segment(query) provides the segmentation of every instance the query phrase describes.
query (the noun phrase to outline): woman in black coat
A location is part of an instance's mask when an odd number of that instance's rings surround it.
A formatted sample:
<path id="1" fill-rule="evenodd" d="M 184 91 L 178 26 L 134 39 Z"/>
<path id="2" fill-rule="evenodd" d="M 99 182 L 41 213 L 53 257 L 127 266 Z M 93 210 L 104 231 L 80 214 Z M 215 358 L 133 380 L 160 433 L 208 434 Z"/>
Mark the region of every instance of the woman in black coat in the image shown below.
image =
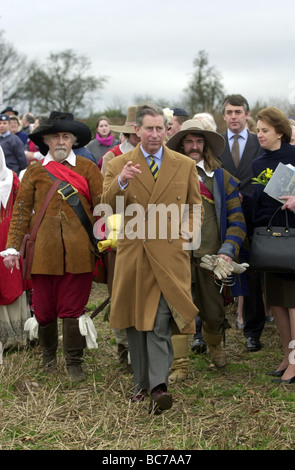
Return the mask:
<path id="1" fill-rule="evenodd" d="M 270 306 L 275 319 L 276 325 L 281 338 L 284 351 L 284 357 L 277 369 L 268 373 L 276 377 L 275 381 L 287 383 L 295 383 L 295 274 L 271 273 L 265 273 L 265 288 L 266 304 Z M 292 133 L 290 124 L 284 113 L 276 108 L 265 108 L 257 115 L 257 134 L 261 147 L 266 151 L 252 163 L 253 176 L 258 177 L 262 171 L 269 169 L 274 171 L 280 162 L 286 165 L 290 164 L 295 167 L 295 146 L 289 145 Z M 263 191 L 265 186 L 261 184 L 254 184 L 252 195 L 243 195 L 243 209 L 248 215 L 247 219 L 251 220 L 253 227 L 267 226 L 270 219 L 277 208 L 281 207 L 273 220 L 273 226 L 285 226 L 285 214 L 284 210 L 288 210 L 289 227 L 295 227 L 295 214 L 286 206 L 276 200 Z"/>

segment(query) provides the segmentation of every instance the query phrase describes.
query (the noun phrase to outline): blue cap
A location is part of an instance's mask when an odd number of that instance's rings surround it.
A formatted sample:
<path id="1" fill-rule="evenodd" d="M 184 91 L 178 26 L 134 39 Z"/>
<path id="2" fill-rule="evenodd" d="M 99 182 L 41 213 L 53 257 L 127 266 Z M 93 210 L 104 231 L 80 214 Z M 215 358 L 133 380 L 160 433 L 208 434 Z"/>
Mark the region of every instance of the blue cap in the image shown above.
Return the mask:
<path id="1" fill-rule="evenodd" d="M 181 108 L 171 108 L 173 112 L 173 115 L 176 116 L 185 116 L 189 117 L 189 115 L 187 111 L 185 109 Z"/>

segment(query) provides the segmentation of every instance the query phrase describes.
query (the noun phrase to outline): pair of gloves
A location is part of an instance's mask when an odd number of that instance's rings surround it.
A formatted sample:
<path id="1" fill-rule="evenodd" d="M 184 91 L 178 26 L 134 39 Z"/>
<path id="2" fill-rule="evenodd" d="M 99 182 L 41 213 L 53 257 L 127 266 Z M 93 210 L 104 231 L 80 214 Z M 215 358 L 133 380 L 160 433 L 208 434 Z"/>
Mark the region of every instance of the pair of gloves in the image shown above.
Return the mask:
<path id="1" fill-rule="evenodd" d="M 216 277 L 220 280 L 224 280 L 233 274 L 240 274 L 244 272 L 250 265 L 246 263 L 239 264 L 233 261 L 231 265 L 226 261 L 219 255 L 204 255 L 201 259 L 200 267 L 212 271 Z"/>
<path id="2" fill-rule="evenodd" d="M 230 264 L 226 261 L 219 255 L 206 255 L 201 258 L 200 266 L 205 269 L 212 271 L 216 277 L 220 280 L 225 280 L 233 274 L 240 274 L 244 272 L 250 265 L 246 263 L 239 264 L 234 261 Z M 115 213 L 115 215 L 108 217 L 106 223 L 108 233 L 107 238 L 108 239 L 98 242 L 98 248 L 101 253 L 107 249 L 107 248 L 116 249 L 117 245 L 117 241 L 118 235 L 120 231 L 121 221 L 121 215 Z"/>
<path id="3" fill-rule="evenodd" d="M 104 241 L 99 241 L 97 245 L 98 247 L 99 252 L 102 252 L 109 248 L 112 249 L 116 249 L 117 245 L 117 241 L 118 235 L 120 231 L 121 225 L 121 215 L 119 214 L 115 214 L 113 215 L 108 217 L 106 221 L 107 237 Z"/>

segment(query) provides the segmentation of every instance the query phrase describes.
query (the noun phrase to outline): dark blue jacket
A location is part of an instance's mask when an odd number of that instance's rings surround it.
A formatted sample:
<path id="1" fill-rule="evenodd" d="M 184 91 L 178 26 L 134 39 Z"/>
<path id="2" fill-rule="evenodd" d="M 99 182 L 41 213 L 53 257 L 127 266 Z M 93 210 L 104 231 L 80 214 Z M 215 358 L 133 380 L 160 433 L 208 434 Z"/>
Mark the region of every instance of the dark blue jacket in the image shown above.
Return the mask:
<path id="1" fill-rule="evenodd" d="M 19 176 L 20 171 L 24 169 L 28 166 L 28 162 L 24 151 L 24 147 L 21 141 L 17 136 L 13 134 L 9 134 L 1 138 L 0 135 L 0 145 L 2 148 L 5 156 L 6 166 L 10 169 L 14 171 Z"/>

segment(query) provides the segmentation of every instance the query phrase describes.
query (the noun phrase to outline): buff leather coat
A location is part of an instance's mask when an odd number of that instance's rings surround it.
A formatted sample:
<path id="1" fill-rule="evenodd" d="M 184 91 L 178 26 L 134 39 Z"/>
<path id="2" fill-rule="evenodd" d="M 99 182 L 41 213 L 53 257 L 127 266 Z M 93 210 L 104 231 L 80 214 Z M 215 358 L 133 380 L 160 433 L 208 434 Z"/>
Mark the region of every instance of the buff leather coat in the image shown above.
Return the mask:
<path id="1" fill-rule="evenodd" d="M 113 286 L 110 319 L 111 327 L 122 329 L 134 326 L 138 331 L 152 331 L 161 293 L 163 294 L 170 308 L 179 332 L 186 333 L 191 333 L 195 332 L 194 321 L 198 311 L 192 300 L 191 291 L 190 252 L 183 249 L 183 238 L 171 239 L 169 235 L 171 227 L 171 219 L 167 218 L 167 237 L 163 239 L 156 238 L 152 239 L 147 236 L 147 227 L 149 218 L 148 205 L 156 205 L 163 204 L 167 206 L 174 203 L 180 211 L 181 204 L 198 205 L 200 214 L 202 210 L 198 175 L 193 160 L 171 150 L 164 146 L 163 160 L 157 181 L 155 182 L 139 145 L 134 150 L 117 157 L 108 163 L 107 172 L 105 176 L 102 202 L 111 205 L 114 214 L 117 210 L 116 201 L 116 196 L 123 196 L 125 209 L 132 204 L 143 206 L 145 225 L 145 237 L 132 239 L 126 237 L 118 240 Z M 123 167 L 130 159 L 134 164 L 140 164 L 141 173 L 131 180 L 125 189 L 121 190 L 118 184 L 118 177 Z M 134 215 L 124 215 L 125 228 Z"/>
<path id="2" fill-rule="evenodd" d="M 95 262 L 94 251 L 86 231 L 74 211 L 64 199 L 56 191 L 47 208 L 37 234 L 32 269 L 32 274 L 41 274 L 62 275 L 65 271 L 76 274 L 89 272 L 93 271 Z M 28 227 L 31 231 L 44 200 L 53 182 L 45 169 L 40 162 L 34 162 L 29 165 L 24 174 L 15 203 L 6 247 L 14 248 L 19 251 L 23 237 Z M 103 177 L 95 164 L 83 157 L 76 156 L 76 165 L 71 169 L 87 178 L 93 208 L 99 202 L 102 191 Z M 93 214 L 93 209 L 85 197 L 79 194 L 80 199 L 87 214 L 93 224 L 96 220 Z"/>

